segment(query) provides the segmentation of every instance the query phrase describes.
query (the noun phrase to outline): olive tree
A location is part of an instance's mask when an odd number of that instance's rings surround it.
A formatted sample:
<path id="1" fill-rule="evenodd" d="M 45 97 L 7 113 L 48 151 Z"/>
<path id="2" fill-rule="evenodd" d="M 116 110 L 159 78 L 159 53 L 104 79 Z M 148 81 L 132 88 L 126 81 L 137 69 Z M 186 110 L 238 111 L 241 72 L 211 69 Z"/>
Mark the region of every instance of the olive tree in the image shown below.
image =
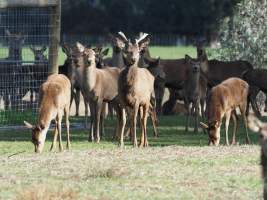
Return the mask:
<path id="1" fill-rule="evenodd" d="M 261 68 L 267 65 L 267 0 L 244 0 L 238 4 L 235 9 L 235 13 L 232 17 L 224 19 L 224 20 L 221 26 L 220 36 L 219 40 L 220 40 L 221 47 L 216 53 L 216 57 L 223 60 L 235 60 L 239 59 L 246 60 L 253 64 L 256 68 L 257 67 Z"/>

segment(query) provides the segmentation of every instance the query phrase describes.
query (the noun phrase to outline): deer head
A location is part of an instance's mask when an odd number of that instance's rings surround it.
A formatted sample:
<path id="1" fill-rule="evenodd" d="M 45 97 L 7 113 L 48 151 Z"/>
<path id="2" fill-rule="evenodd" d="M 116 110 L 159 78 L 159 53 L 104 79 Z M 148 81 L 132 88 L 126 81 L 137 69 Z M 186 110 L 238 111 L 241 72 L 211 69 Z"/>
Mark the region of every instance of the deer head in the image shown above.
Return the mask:
<path id="1" fill-rule="evenodd" d="M 123 58 L 126 66 L 130 66 L 138 63 L 140 56 L 140 52 L 149 45 L 150 40 L 149 35 L 145 33 L 140 38 L 136 39 L 134 43 L 132 43 L 125 37 L 125 41 L 128 40 L 125 43 L 125 47 L 123 51 Z M 126 36 L 124 34 L 122 35 Z"/>
<path id="2" fill-rule="evenodd" d="M 191 58 L 189 55 L 185 55 L 185 60 L 188 65 L 189 68 L 188 69 L 190 74 L 195 74 L 200 72 L 200 64 L 201 64 L 199 60 Z"/>
<path id="3" fill-rule="evenodd" d="M 9 58 L 15 60 L 22 60 L 22 55 L 21 51 L 22 49 L 22 45 L 23 45 L 26 38 L 22 33 L 9 33 L 11 32 L 7 29 L 6 28 L 5 32 L 8 39 L 9 51 Z"/>
<path id="4" fill-rule="evenodd" d="M 125 47 L 125 43 L 129 42 L 128 41 L 126 37 L 122 32 L 118 32 L 116 35 L 116 36 L 112 34 L 109 34 L 109 36 L 113 49 L 114 52 L 116 53 L 120 53 L 123 49 Z"/>
<path id="5" fill-rule="evenodd" d="M 30 46 L 30 50 L 33 52 L 35 59 L 35 61 L 43 61 L 47 60 L 45 55 L 44 54 L 47 48 L 44 46 L 43 46 L 39 49 L 33 46 Z"/>
<path id="6" fill-rule="evenodd" d="M 37 153 L 41 153 L 43 150 L 45 141 L 48 128 L 44 128 L 46 127 L 42 124 L 34 126 L 28 122 L 24 121 L 25 126 L 29 129 L 31 130 L 32 134 L 32 142 L 34 145 L 34 151 Z"/>
<path id="7" fill-rule="evenodd" d="M 99 68 L 103 68 L 105 64 L 104 63 L 104 57 L 108 55 L 109 50 L 108 48 L 104 50 L 103 49 L 100 45 L 100 47 L 98 46 L 99 47 L 93 48 L 93 49 L 95 53 L 96 67 Z"/>
<path id="8" fill-rule="evenodd" d="M 207 130 L 209 137 L 209 143 L 207 144 L 212 145 L 218 146 L 220 141 L 220 131 L 221 123 L 222 122 L 214 120 L 216 121 L 209 122 L 208 125 L 202 122 L 200 122 L 200 125 L 202 128 Z"/>

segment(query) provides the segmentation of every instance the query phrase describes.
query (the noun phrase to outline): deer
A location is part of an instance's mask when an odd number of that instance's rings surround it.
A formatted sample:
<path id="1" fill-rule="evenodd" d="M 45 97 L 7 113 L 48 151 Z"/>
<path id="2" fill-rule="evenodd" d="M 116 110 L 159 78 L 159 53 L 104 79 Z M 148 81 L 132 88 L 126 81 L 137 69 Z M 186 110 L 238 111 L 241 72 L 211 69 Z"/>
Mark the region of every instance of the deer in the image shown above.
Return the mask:
<path id="1" fill-rule="evenodd" d="M 262 175 L 264 183 L 264 187 L 263 192 L 264 200 L 267 200 L 267 123 L 265 123 L 261 121 L 255 116 L 251 114 L 248 117 L 248 127 L 254 132 L 256 132 L 260 134 L 261 138 L 261 163 L 260 163 L 262 167 Z"/>
<path id="2" fill-rule="evenodd" d="M 247 127 L 247 116 L 246 118 L 247 101 L 249 93 L 249 87 L 248 83 L 243 80 L 239 78 L 229 78 L 224 81 L 216 86 L 213 87 L 209 93 L 208 97 L 207 106 L 207 111 L 208 125 L 202 122 L 199 124 L 208 131 L 209 139 L 208 144 L 218 146 L 220 142 L 220 128 L 222 123 L 222 119 L 223 119 L 225 115 L 225 133 L 226 145 L 229 145 L 228 133 L 228 129 L 231 116 L 236 116 L 232 113 L 234 113 L 236 108 L 239 108 L 244 121 L 244 124 L 246 132 L 246 142 L 250 143 Z M 234 118 L 234 126 L 232 144 L 235 144 L 236 142 L 237 120 Z"/>
<path id="3" fill-rule="evenodd" d="M 33 102 L 33 94 L 34 92 L 37 93 L 39 88 L 41 84 L 41 80 L 42 80 L 48 76 L 48 60 L 44 54 L 47 48 L 44 46 L 40 47 L 42 48 L 37 48 L 33 46 L 30 46 L 30 50 L 33 52 L 34 56 L 34 64 L 29 71 L 30 71 L 31 75 L 31 79 L 35 81 L 37 84 L 38 85 L 33 88 L 30 88 L 30 99 L 31 105 Z"/>
<path id="4" fill-rule="evenodd" d="M 205 50 L 202 46 L 197 46 L 197 58 L 201 57 L 202 58 L 201 65 L 201 70 L 202 68 L 201 74 L 207 81 L 207 83 L 208 89 L 220 83 L 228 78 L 233 77 L 237 77 L 245 80 L 243 77 L 245 73 L 251 70 L 253 70 L 253 66 L 247 61 L 240 60 L 234 61 L 228 61 L 208 60 Z M 253 87 L 251 85 L 249 95 L 250 96 L 249 101 L 251 104 L 254 112 L 259 116 L 260 116 L 259 108 L 255 102 L 257 92 L 255 92 Z"/>
<path id="5" fill-rule="evenodd" d="M 77 78 L 80 82 L 80 84 L 84 93 L 86 101 L 89 103 L 90 109 L 92 115 L 91 120 L 91 125 L 90 129 L 89 140 L 93 141 L 100 142 L 100 136 L 99 131 L 100 121 L 103 121 L 101 113 L 103 107 L 103 103 L 108 102 L 114 103 L 113 102 L 118 93 L 118 79 L 121 69 L 114 67 L 107 67 L 103 69 L 98 69 L 96 66 L 96 52 L 92 49 L 84 47 L 81 43 L 77 42 L 76 44 L 77 48 L 83 57 L 76 63 L 76 67 L 75 69 L 77 74 Z"/>
<path id="6" fill-rule="evenodd" d="M 189 55 L 185 55 L 185 60 L 188 65 L 187 72 L 187 78 L 185 81 L 183 89 L 184 99 L 185 106 L 187 110 L 185 131 L 188 132 L 189 122 L 190 113 L 190 105 L 192 102 L 192 109 L 194 117 L 195 124 L 194 125 L 194 132 L 197 133 L 198 131 L 198 117 L 199 113 L 200 95 L 200 88 L 199 90 L 200 84 L 200 61 L 196 59 L 191 58 Z"/>
<path id="7" fill-rule="evenodd" d="M 250 86 L 253 90 L 252 92 L 251 90 L 252 96 L 252 98 L 255 99 L 259 91 L 260 90 L 265 93 L 266 96 L 267 92 L 266 79 L 267 74 L 267 70 L 265 69 L 250 69 L 246 71 L 242 74 L 243 79 L 248 82 Z M 257 104 L 254 100 L 254 107 L 256 107 L 258 111 L 259 109 Z M 266 105 L 266 101 L 265 100 L 265 105 Z M 266 110 L 266 106 L 265 107 L 265 112 Z"/>
<path id="8" fill-rule="evenodd" d="M 19 80 L 23 77 L 19 74 L 24 72 L 26 70 L 22 68 L 22 47 L 25 41 L 26 36 L 21 33 L 12 33 L 7 29 L 6 28 L 5 33 L 7 37 L 8 47 L 8 57 L 5 58 L 0 60 L 0 65 L 1 77 L 2 83 L 0 87 L 2 88 L 2 94 L 5 104 L 5 109 L 8 109 L 10 104 L 11 104 L 11 108 L 15 108 L 13 107 L 18 104 L 17 100 L 22 100 L 22 94 L 24 94 L 24 84 L 19 83 L 21 84 L 17 85 L 17 81 L 13 81 L 15 80 Z M 11 91 L 11 88 L 15 89 L 13 90 L 15 91 Z M 9 84 L 8 86 L 4 84 Z"/>
<path id="9" fill-rule="evenodd" d="M 65 115 L 67 134 L 67 149 L 71 148 L 70 147 L 70 138 L 69 125 L 70 127 L 69 118 L 69 113 L 71 93 L 71 84 L 69 80 L 65 75 L 59 74 L 51 74 L 47 79 L 41 86 L 39 92 L 39 110 L 38 119 L 36 125 L 32 125 L 30 122 L 24 121 L 25 126 L 32 131 L 32 142 L 34 145 L 34 151 L 37 153 L 42 153 L 44 146 L 46 137 L 51 121 L 55 118 L 55 127 L 53 140 L 50 150 L 51 152 L 54 148 L 57 140 L 57 136 L 59 139 L 59 150 L 62 151 L 63 149 L 62 142 L 61 129 L 61 125 L 63 114 Z"/>
<path id="10" fill-rule="evenodd" d="M 122 116 L 123 122 L 120 124 L 123 125 L 119 128 L 120 138 L 120 147 L 124 146 L 123 136 L 124 129 L 126 122 L 125 109 L 129 118 L 130 118 L 133 144 L 134 148 L 137 146 L 136 127 L 138 111 L 140 113 L 141 135 L 140 140 L 139 147 L 144 147 L 148 146 L 147 133 L 146 129 L 148 112 L 150 107 L 151 98 L 154 92 L 154 77 L 147 69 L 138 67 L 138 64 L 140 56 L 140 52 L 149 44 L 149 34 L 144 34 L 141 38 L 136 39 L 134 43 L 131 43 L 123 33 L 125 40 L 125 47 L 123 52 L 123 56 L 124 62 L 126 66 L 121 72 L 119 76 L 118 85 L 118 97 L 121 105 L 124 111 Z"/>

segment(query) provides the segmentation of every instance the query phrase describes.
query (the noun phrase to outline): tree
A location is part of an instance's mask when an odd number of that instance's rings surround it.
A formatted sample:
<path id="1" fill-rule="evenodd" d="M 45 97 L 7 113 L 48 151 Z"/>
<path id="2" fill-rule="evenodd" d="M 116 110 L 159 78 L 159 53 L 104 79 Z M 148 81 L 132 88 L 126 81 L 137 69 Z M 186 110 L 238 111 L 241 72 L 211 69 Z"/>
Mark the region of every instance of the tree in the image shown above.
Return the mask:
<path id="1" fill-rule="evenodd" d="M 262 67 L 267 64 L 267 4 L 267 0 L 245 0 L 237 5 L 233 18 L 228 18 L 222 23 L 221 30 L 220 39 L 221 47 L 217 53 L 219 59 L 230 60 L 236 60 L 240 59 L 249 61 L 256 67 Z"/>

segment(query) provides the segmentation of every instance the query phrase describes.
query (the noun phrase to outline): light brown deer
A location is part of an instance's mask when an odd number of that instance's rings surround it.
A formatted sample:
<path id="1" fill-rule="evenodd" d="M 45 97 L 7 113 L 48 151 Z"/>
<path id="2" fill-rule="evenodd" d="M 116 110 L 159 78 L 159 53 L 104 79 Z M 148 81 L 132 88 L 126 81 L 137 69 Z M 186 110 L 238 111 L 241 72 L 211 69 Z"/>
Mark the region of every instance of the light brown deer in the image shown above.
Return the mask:
<path id="1" fill-rule="evenodd" d="M 59 136 L 59 148 L 61 152 L 63 150 L 61 132 L 61 123 L 63 114 L 65 114 L 67 133 L 67 149 L 71 148 L 70 147 L 69 121 L 69 112 L 71 93 L 71 84 L 69 80 L 65 75 L 59 74 L 53 74 L 48 77 L 47 81 L 42 84 L 40 88 L 39 95 L 39 113 L 38 117 L 37 124 L 34 126 L 29 123 L 25 121 L 24 122 L 27 127 L 32 130 L 32 141 L 34 145 L 36 153 L 41 153 L 43 150 L 46 137 L 51 121 L 51 120 L 55 119 L 55 125 L 54 138 L 50 150 L 54 150 L 53 149 L 57 140 L 57 136 Z"/>
<path id="2" fill-rule="evenodd" d="M 261 121 L 253 115 L 249 115 L 248 118 L 248 127 L 254 132 L 258 132 L 261 136 L 261 159 L 262 173 L 264 184 L 264 188 L 263 192 L 264 200 L 267 200 L 267 123 L 265 123 Z"/>
<path id="3" fill-rule="evenodd" d="M 148 146 L 147 133 L 146 127 L 147 123 L 147 118 L 150 105 L 151 98 L 154 92 L 154 77 L 147 69 L 138 67 L 139 57 L 140 59 L 140 53 L 149 43 L 149 34 L 144 34 L 144 35 L 133 43 L 133 44 L 127 40 L 125 43 L 126 46 L 123 53 L 124 62 L 126 66 L 120 74 L 118 82 L 118 97 L 122 106 L 126 109 L 127 115 L 130 119 L 131 123 L 131 126 L 133 145 L 135 148 L 137 146 L 136 129 L 136 125 L 138 112 L 140 113 L 141 123 L 141 130 L 140 147 Z M 123 146 L 124 144 L 123 138 L 124 134 L 124 128 L 126 121 L 125 115 L 121 118 L 123 119 L 122 127 L 120 127 L 120 145 Z"/>
<path id="4" fill-rule="evenodd" d="M 207 103 L 208 125 L 201 123 L 201 126 L 207 130 L 209 135 L 209 145 L 214 145 L 218 146 L 220 142 L 220 129 L 224 115 L 226 119 L 225 124 L 226 145 L 229 145 L 228 134 L 228 129 L 231 116 L 237 107 L 239 108 L 243 117 L 245 127 L 246 131 L 246 139 L 247 143 L 250 143 L 247 127 L 247 121 L 246 114 L 247 102 L 249 90 L 249 86 L 246 82 L 241 79 L 237 78 L 229 78 L 218 85 L 212 88 L 209 94 Z M 233 137 L 232 144 L 236 143 L 235 142 L 236 132 L 237 127 L 236 120 L 234 120 L 234 125 L 235 127 L 233 133 Z"/>
<path id="5" fill-rule="evenodd" d="M 91 116 L 91 125 L 89 137 L 89 140 L 99 142 L 100 140 L 100 136 L 99 131 L 100 121 L 103 121 L 101 113 L 102 111 L 103 103 L 108 102 L 112 102 L 118 94 L 118 80 L 119 74 L 121 70 L 115 67 L 107 67 L 103 69 L 98 69 L 96 66 L 96 52 L 92 49 L 85 48 L 81 43 L 76 43 L 77 47 L 82 55 L 83 59 L 80 59 L 76 64 L 76 70 L 78 81 L 79 81 L 85 96 L 86 101 L 88 101 L 90 106 Z"/>

